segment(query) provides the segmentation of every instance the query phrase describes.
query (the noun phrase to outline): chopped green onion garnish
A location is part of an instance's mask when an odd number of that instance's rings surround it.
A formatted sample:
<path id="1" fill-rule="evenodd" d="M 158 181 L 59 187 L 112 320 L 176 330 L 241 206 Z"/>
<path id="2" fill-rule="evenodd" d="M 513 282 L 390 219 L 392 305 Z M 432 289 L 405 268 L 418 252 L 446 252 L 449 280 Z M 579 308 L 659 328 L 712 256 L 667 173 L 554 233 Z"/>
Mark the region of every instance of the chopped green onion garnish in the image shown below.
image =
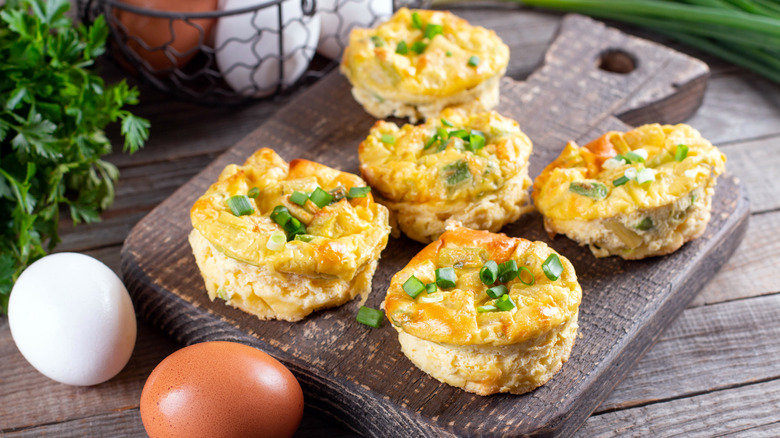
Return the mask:
<path id="1" fill-rule="evenodd" d="M 365 187 L 351 187 L 348 193 L 347 192 L 347 197 L 348 199 L 357 198 L 363 198 L 367 196 L 367 195 L 371 190 L 371 188 L 367 186 L 363 186 Z"/>
<path id="2" fill-rule="evenodd" d="M 502 263 L 498 266 L 498 281 L 504 283 L 508 282 L 512 280 L 516 277 L 518 272 L 518 268 L 517 264 L 515 260 L 510 260 Z"/>
<path id="3" fill-rule="evenodd" d="M 431 39 L 433 39 L 436 35 L 443 34 L 443 29 L 442 25 L 430 23 L 426 25 L 424 32 L 424 38 Z"/>
<path id="4" fill-rule="evenodd" d="M 274 251 L 278 251 L 283 248 L 287 240 L 286 236 L 283 231 L 275 230 L 271 235 L 268 240 L 266 245 L 267 249 Z"/>
<path id="5" fill-rule="evenodd" d="M 448 57 L 451 57 L 452 56 L 452 52 L 448 50 L 446 53 L 447 58 Z"/>
<path id="6" fill-rule="evenodd" d="M 443 301 L 444 297 L 441 293 L 435 293 L 431 295 L 427 295 L 420 297 L 420 302 L 425 303 L 432 303 L 439 302 Z"/>
<path id="7" fill-rule="evenodd" d="M 379 328 L 382 323 L 384 315 L 384 311 L 375 309 L 365 306 L 361 306 L 356 316 L 356 320 L 361 323 L 375 328 Z"/>
<path id="8" fill-rule="evenodd" d="M 443 125 L 447 127 L 454 127 L 454 125 L 450 122 L 447 120 L 443 118 L 440 119 L 440 120 L 442 124 Z"/>
<path id="9" fill-rule="evenodd" d="M 284 226 L 292 217 L 288 209 L 284 206 L 280 205 L 276 206 L 270 216 L 272 220 L 281 226 Z"/>
<path id="10" fill-rule="evenodd" d="M 472 55 L 469 59 L 467 64 L 472 67 L 476 67 L 478 66 L 480 62 L 480 58 L 478 56 L 474 55 Z"/>
<path id="11" fill-rule="evenodd" d="M 408 47 L 405 41 L 400 41 L 397 45 L 396 49 L 396 53 L 399 54 L 404 55 L 408 54 Z"/>
<path id="12" fill-rule="evenodd" d="M 406 281 L 403 285 L 404 291 L 414 300 L 424 289 L 425 291 L 425 286 L 423 282 L 418 279 L 412 274 Z"/>
<path id="13" fill-rule="evenodd" d="M 465 141 L 467 141 L 470 132 L 464 129 L 459 129 L 457 130 L 453 130 L 448 132 L 448 136 L 451 137 L 456 137 L 461 139 Z"/>
<path id="14" fill-rule="evenodd" d="M 496 301 L 495 306 L 500 310 L 504 311 L 508 311 L 514 309 L 516 305 L 508 294 L 502 296 Z"/>
<path id="15" fill-rule="evenodd" d="M 527 286 L 531 286 L 531 285 L 535 284 L 535 277 L 533 273 L 527 267 L 523 266 L 521 266 L 520 268 L 519 266 L 517 277 L 520 282 Z M 531 277 L 531 278 L 530 282 L 526 282 L 523 278 L 523 272 L 527 272 Z"/>
<path id="16" fill-rule="evenodd" d="M 435 293 L 438 290 L 437 287 L 436 283 L 432 282 L 425 285 L 425 289 L 427 294 Z"/>
<path id="17" fill-rule="evenodd" d="M 626 183 L 631 180 L 624 175 L 619 178 L 614 180 L 612 184 L 616 187 L 626 184 Z"/>
<path id="18" fill-rule="evenodd" d="M 227 199 L 227 204 L 231 211 L 235 216 L 239 216 L 248 215 L 254 213 L 255 209 L 251 205 L 249 199 L 246 195 L 237 195 L 231 197 Z"/>
<path id="19" fill-rule="evenodd" d="M 418 54 L 421 54 L 427 48 L 427 44 L 421 41 L 416 41 L 418 42 L 413 43 L 411 49 L 413 51 Z"/>
<path id="20" fill-rule="evenodd" d="M 306 242 L 311 242 L 314 238 L 314 236 L 309 234 L 299 234 L 295 235 L 294 240 Z"/>
<path id="21" fill-rule="evenodd" d="M 382 134 L 380 139 L 383 143 L 393 145 L 391 144 L 395 144 L 396 139 L 394 135 L 388 134 Z"/>
<path id="22" fill-rule="evenodd" d="M 345 188 L 343 186 L 339 185 L 339 186 L 329 191 L 330 194 L 334 196 L 334 202 L 337 202 L 346 197 L 347 195 Z"/>
<path id="23" fill-rule="evenodd" d="M 575 182 L 571 182 L 568 190 L 579 195 L 585 196 L 595 200 L 601 200 L 607 197 L 608 191 L 607 187 L 602 183 L 594 181 L 579 181 Z"/>
<path id="24" fill-rule="evenodd" d="M 334 196 L 325 191 L 318 186 L 311 194 L 309 197 L 314 204 L 321 208 L 322 208 L 328 205 L 334 200 Z"/>
<path id="25" fill-rule="evenodd" d="M 249 190 L 247 196 L 250 198 L 256 198 L 258 197 L 260 192 L 258 187 L 253 187 L 253 188 Z"/>
<path id="26" fill-rule="evenodd" d="M 476 130 L 472 130 L 469 136 L 469 144 L 468 149 L 475 152 L 484 147 L 486 140 L 484 134 L 480 131 Z"/>
<path id="27" fill-rule="evenodd" d="M 292 240 L 297 234 L 306 234 L 306 228 L 299 220 L 293 217 L 285 206 L 280 205 L 275 207 L 270 216 L 271 219 L 282 227 L 287 233 L 287 241 Z"/>
<path id="28" fill-rule="evenodd" d="M 643 168 L 638 171 L 636 178 L 637 183 L 642 184 L 656 180 L 655 179 L 655 173 L 653 169 L 647 168 Z"/>
<path id="29" fill-rule="evenodd" d="M 385 45 L 384 41 L 378 36 L 374 35 L 375 36 L 371 36 L 371 40 L 376 47 L 381 47 Z"/>
<path id="30" fill-rule="evenodd" d="M 421 18 L 417 12 L 412 13 L 412 28 L 418 29 L 422 30 L 422 22 Z"/>
<path id="31" fill-rule="evenodd" d="M 435 270 L 436 278 L 436 283 L 439 288 L 444 289 L 450 289 L 456 286 L 457 277 L 453 267 L 448 267 L 446 268 L 440 268 Z"/>
<path id="32" fill-rule="evenodd" d="M 508 293 L 508 288 L 504 285 L 498 285 L 487 289 L 486 292 L 487 295 L 492 298 L 498 298 Z"/>
<path id="33" fill-rule="evenodd" d="M 629 151 L 628 153 L 624 154 L 624 158 L 628 160 L 631 163 L 643 163 L 645 162 L 645 158 L 636 151 Z"/>
<path id="34" fill-rule="evenodd" d="M 497 306 L 492 305 L 483 305 L 485 306 L 481 306 L 477 307 L 477 313 L 494 312 L 498 310 Z"/>
<path id="35" fill-rule="evenodd" d="M 654 226 L 652 219 L 649 217 L 645 217 L 644 219 L 635 226 L 635 228 L 642 231 L 646 231 L 650 229 Z"/>
<path id="36" fill-rule="evenodd" d="M 304 234 L 306 230 L 304 225 L 296 218 L 292 217 L 285 225 L 283 225 L 284 230 L 288 233 L 288 237 L 291 241 L 297 234 Z"/>
<path id="37" fill-rule="evenodd" d="M 559 258 L 557 254 L 553 253 L 554 254 L 550 254 L 542 265 L 542 269 L 546 276 L 549 280 L 554 281 L 558 280 L 560 276 L 563 271 L 563 267 Z"/>
<path id="38" fill-rule="evenodd" d="M 424 147 L 424 150 L 426 150 L 436 143 L 437 140 L 439 140 L 439 136 L 440 135 L 436 134 L 430 138 L 426 143 Z"/>
<path id="39" fill-rule="evenodd" d="M 688 151 L 689 149 L 687 145 L 683 144 L 678 144 L 676 147 L 675 160 L 679 162 L 683 160 L 687 157 Z"/>
<path id="40" fill-rule="evenodd" d="M 480 270 L 479 275 L 481 280 L 484 284 L 489 286 L 495 283 L 498 277 L 498 266 L 496 262 L 492 260 L 488 260 L 483 266 Z"/>
<path id="41" fill-rule="evenodd" d="M 467 163 L 463 160 L 459 160 L 455 162 L 447 165 L 442 168 L 442 174 L 448 185 L 455 185 L 472 177 Z"/>
<path id="42" fill-rule="evenodd" d="M 308 199 L 308 195 L 305 193 L 297 191 L 294 191 L 290 196 L 290 201 L 301 206 L 305 205 L 305 204 Z"/>

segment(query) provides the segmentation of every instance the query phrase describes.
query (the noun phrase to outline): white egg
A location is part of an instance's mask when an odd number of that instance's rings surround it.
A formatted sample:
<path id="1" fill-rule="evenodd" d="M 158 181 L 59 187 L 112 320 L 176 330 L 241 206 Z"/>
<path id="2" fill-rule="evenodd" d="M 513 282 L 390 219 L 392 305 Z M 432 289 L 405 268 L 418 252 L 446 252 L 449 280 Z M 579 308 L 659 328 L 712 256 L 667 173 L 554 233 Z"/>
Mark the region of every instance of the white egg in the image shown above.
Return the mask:
<path id="1" fill-rule="evenodd" d="M 317 0 L 317 13 L 321 19 L 321 33 L 317 50 L 322 55 L 335 60 L 340 59 L 344 49 L 348 44 L 350 31 L 354 28 L 368 28 L 373 27 L 387 20 L 393 13 L 393 0 Z"/>
<path id="2" fill-rule="evenodd" d="M 113 271 L 95 258 L 75 253 L 59 253 L 44 257 L 31 265 L 21 274 L 13 287 L 9 302 L 8 315 L 10 330 L 17 347 L 28 362 L 41 373 L 54 380 L 65 384 L 84 386 L 101 383 L 117 375 L 128 362 L 135 344 L 137 327 L 133 305 L 125 287 Z"/>
<path id="3" fill-rule="evenodd" d="M 275 92 L 277 84 L 281 81 L 284 88 L 290 86 L 304 73 L 315 53 L 320 30 L 320 20 L 318 16 L 304 16 L 301 0 L 284 0 L 281 4 L 282 20 L 283 24 L 281 33 L 279 27 L 279 6 L 272 6 L 241 14 L 225 16 L 219 19 L 216 29 L 215 46 L 217 63 L 226 82 L 236 91 L 244 96 L 265 97 Z M 225 0 L 221 6 L 222 10 L 229 11 L 264 3 L 262 0 Z M 281 76 L 279 69 L 280 58 L 283 66 Z M 280 34 L 283 49 L 280 54 Z"/>

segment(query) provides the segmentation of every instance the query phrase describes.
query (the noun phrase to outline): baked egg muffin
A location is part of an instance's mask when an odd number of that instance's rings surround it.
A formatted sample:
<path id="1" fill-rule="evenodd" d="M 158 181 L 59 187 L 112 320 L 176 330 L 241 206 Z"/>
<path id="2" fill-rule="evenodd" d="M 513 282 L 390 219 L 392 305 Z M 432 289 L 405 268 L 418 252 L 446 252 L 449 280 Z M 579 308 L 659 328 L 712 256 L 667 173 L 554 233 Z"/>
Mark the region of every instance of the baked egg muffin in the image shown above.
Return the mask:
<path id="1" fill-rule="evenodd" d="M 505 73 L 509 58 L 509 49 L 493 31 L 469 23 L 447 11 L 413 10 L 401 8 L 387 21 L 373 29 L 357 28 L 351 31 L 348 45 L 345 49 L 340 68 L 352 85 L 352 94 L 368 113 L 378 118 L 394 116 L 401 118 L 407 117 L 413 122 L 438 115 L 444 107 L 463 106 L 475 112 L 492 109 L 498 104 L 500 79 Z"/>
<path id="2" fill-rule="evenodd" d="M 254 153 L 242 166 L 231 164 L 224 169 L 215 183 L 196 202 L 191 210 L 192 231 L 189 238 L 197 264 L 203 277 L 210 299 L 221 298 L 228 304 L 264 319 L 300 320 L 315 310 L 343 304 L 358 295 L 370 293 L 372 279 L 381 251 L 385 248 L 390 230 L 387 209 L 374 201 L 370 189 L 360 177 L 310 161 L 297 159 L 288 164 L 271 149 L 263 148 Z"/>
<path id="3" fill-rule="evenodd" d="M 460 110 L 447 109 L 438 117 L 418 126 L 408 125 L 399 128 L 395 123 L 379 121 L 373 126 L 368 137 L 359 146 L 360 169 L 363 176 L 377 193 L 377 200 L 390 209 L 399 228 L 410 238 L 425 243 L 433 241 L 443 232 L 448 221 L 456 221 L 469 228 L 497 231 L 507 224 L 517 220 L 522 213 L 528 210 L 530 179 L 528 175 L 528 161 L 532 148 L 531 140 L 520 130 L 518 123 L 495 112 L 468 114 Z"/>
<path id="4" fill-rule="evenodd" d="M 582 292 L 573 267 L 570 262 L 543 243 L 455 226 L 449 229 L 415 256 L 406 267 L 393 276 L 384 303 L 387 316 L 398 333 L 401 350 L 419 368 L 441 382 L 481 395 L 505 392 L 520 394 L 530 391 L 546 383 L 567 361 L 576 338 L 578 313 Z"/>
<path id="5" fill-rule="evenodd" d="M 710 218 L 711 202 L 717 177 L 725 171 L 726 156 L 687 124 L 669 125 L 649 124 L 624 133 L 611 131 L 581 148 L 571 141 L 557 159 L 547 166 L 534 182 L 533 197 L 536 207 L 543 216 L 546 231 L 563 234 L 583 245 L 587 245 L 596 257 L 616 255 L 626 259 L 636 259 L 667 254 L 679 249 L 684 243 L 702 235 Z"/>

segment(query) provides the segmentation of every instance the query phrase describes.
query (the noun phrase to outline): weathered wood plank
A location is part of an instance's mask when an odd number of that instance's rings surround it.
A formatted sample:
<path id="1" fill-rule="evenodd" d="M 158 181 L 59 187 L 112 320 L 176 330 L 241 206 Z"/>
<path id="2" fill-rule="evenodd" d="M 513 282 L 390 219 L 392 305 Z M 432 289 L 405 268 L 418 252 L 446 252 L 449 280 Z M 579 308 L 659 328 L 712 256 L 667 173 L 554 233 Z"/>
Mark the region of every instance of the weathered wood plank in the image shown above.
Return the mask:
<path id="1" fill-rule="evenodd" d="M 30 427 L 18 430 L 2 431 L 2 436 L 6 438 L 20 438 L 50 436 L 63 436 L 88 438 L 92 437 L 99 438 L 109 437 L 116 438 L 134 438 L 146 436 L 140 416 L 138 408 L 134 407 L 86 417 Z"/>
<path id="2" fill-rule="evenodd" d="M 0 394 L 0 436 L 10 429 L 28 428 L 43 424 L 49 424 L 87 417 L 138 406 L 142 389 L 146 379 L 156 365 L 169 354 L 180 347 L 145 323 L 139 322 L 137 341 L 134 352 L 125 368 L 116 377 L 102 384 L 89 387 L 77 387 L 56 383 L 34 370 L 26 361 L 14 344 L 9 330 L 7 318 L 0 318 L 0 355 L 2 362 L 0 369 L 0 380 L 2 387 Z M 77 433 L 70 436 L 81 436 Z"/>
<path id="3" fill-rule="evenodd" d="M 750 382 L 780 379 L 780 368 L 775 360 L 780 357 L 780 326 L 777 322 L 780 311 L 780 293 L 768 296 L 688 309 L 666 330 L 659 341 L 639 362 L 636 367 L 597 409 L 596 413 L 627 408 L 709 392 L 717 391 Z"/>
<path id="4" fill-rule="evenodd" d="M 766 294 L 780 291 L 778 280 L 780 276 L 780 242 L 780 212 L 774 212 L 751 216 L 745 238 L 732 257 L 703 289 L 699 295 L 693 300 L 690 306 L 698 306 Z"/>
<path id="5" fill-rule="evenodd" d="M 780 380 L 772 380 L 681 399 L 591 416 L 575 436 L 585 438 L 684 436 L 689 438 L 731 435 L 735 436 L 772 437 L 780 436 Z"/>
<path id="6" fill-rule="evenodd" d="M 751 205 L 752 214 L 780 209 L 780 180 L 772 169 L 780 169 L 780 136 L 774 136 L 768 138 L 746 142 L 740 142 L 721 147 L 722 152 L 727 155 L 727 169 L 738 177 L 745 186 Z"/>

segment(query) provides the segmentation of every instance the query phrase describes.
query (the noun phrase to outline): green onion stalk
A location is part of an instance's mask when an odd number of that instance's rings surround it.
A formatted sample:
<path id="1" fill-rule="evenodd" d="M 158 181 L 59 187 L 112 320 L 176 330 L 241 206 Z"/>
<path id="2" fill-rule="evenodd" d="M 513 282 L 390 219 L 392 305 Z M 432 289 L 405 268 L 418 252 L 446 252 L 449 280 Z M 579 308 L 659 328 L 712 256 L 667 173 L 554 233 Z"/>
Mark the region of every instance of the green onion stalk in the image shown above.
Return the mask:
<path id="1" fill-rule="evenodd" d="M 511 0 L 531 6 L 584 14 L 599 18 L 619 21 L 646 28 L 669 37 L 690 46 L 750 70 L 780 84 L 780 0 Z"/>

